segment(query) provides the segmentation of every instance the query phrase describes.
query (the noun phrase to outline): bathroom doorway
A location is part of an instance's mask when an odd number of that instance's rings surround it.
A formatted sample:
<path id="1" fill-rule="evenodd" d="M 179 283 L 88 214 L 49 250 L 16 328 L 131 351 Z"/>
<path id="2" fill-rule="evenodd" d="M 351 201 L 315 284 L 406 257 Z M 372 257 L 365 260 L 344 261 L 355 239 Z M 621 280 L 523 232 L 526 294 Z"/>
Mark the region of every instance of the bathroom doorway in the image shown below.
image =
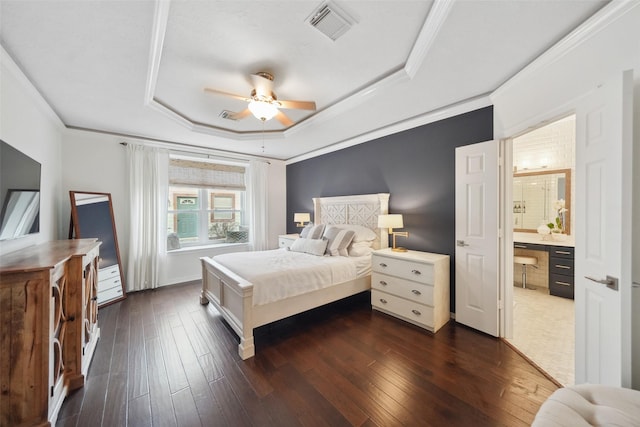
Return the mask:
<path id="1" fill-rule="evenodd" d="M 575 116 L 571 115 L 512 138 L 513 179 L 512 183 L 513 227 L 514 256 L 524 257 L 530 264 L 513 264 L 513 315 L 512 336 L 507 341 L 559 383 L 566 386 L 575 383 L 575 319 L 573 297 L 573 260 L 575 211 L 575 170 Z"/>

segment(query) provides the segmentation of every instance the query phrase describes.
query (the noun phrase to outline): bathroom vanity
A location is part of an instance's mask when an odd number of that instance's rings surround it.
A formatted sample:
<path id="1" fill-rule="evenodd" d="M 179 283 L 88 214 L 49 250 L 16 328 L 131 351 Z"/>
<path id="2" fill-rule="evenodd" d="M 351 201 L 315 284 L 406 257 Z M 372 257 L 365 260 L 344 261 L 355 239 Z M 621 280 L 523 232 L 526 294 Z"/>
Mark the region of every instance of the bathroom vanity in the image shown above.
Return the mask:
<path id="1" fill-rule="evenodd" d="M 514 233 L 514 255 L 527 255 L 536 256 L 539 260 L 539 271 L 546 268 L 546 277 L 550 294 L 556 296 L 573 299 L 574 297 L 574 246 L 572 240 L 562 242 L 541 240 L 540 236 L 536 234 L 520 233 Z"/>

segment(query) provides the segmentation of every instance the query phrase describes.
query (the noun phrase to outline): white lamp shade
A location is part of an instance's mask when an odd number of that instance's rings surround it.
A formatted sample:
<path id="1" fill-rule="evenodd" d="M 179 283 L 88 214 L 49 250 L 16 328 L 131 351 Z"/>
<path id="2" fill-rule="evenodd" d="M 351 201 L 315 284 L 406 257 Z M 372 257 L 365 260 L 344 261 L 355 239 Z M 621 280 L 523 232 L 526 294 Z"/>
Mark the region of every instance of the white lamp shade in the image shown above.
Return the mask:
<path id="1" fill-rule="evenodd" d="M 310 214 L 308 213 L 294 213 L 294 222 L 300 223 L 309 222 L 310 222 Z"/>
<path id="2" fill-rule="evenodd" d="M 257 119 L 265 121 L 272 119 L 278 112 L 278 108 L 275 104 L 264 101 L 253 100 L 249 103 L 248 108 Z"/>
<path id="3" fill-rule="evenodd" d="M 385 215 L 378 215 L 378 228 L 403 228 L 403 219 L 402 214 L 389 214 Z"/>

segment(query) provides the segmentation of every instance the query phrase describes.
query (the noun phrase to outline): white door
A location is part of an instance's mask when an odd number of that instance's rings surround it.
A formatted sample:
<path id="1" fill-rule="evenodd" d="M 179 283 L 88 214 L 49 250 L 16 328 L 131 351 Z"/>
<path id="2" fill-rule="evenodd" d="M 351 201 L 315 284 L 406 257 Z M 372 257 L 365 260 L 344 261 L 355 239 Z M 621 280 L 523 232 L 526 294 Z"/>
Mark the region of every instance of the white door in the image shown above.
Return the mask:
<path id="1" fill-rule="evenodd" d="M 499 313 L 498 308 L 499 290 L 498 275 L 498 241 L 499 183 L 498 141 L 488 141 L 480 143 L 456 148 L 456 200 L 455 237 L 456 241 L 455 262 L 455 311 L 456 321 L 493 336 L 498 336 Z"/>
<path id="2" fill-rule="evenodd" d="M 633 85 L 632 72 L 626 72 L 602 84 L 579 103 L 576 112 L 576 211 L 575 292 L 576 328 L 576 383 L 598 383 L 631 387 L 631 262 L 632 238 L 631 234 L 632 172 L 632 107 Z"/>

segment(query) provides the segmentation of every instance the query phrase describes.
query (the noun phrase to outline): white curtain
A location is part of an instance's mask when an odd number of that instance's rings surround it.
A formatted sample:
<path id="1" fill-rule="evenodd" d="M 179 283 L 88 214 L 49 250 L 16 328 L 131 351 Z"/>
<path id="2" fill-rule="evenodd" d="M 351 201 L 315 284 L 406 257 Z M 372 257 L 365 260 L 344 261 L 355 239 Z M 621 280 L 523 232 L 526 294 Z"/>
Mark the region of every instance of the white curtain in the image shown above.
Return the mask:
<path id="1" fill-rule="evenodd" d="M 254 160 L 250 161 L 248 177 L 248 207 L 250 228 L 249 232 L 251 248 L 256 251 L 268 249 L 268 242 L 269 238 L 268 231 L 268 164 L 263 161 Z"/>
<path id="2" fill-rule="evenodd" d="M 159 267 L 166 252 L 167 220 L 166 216 L 168 185 L 168 150 L 132 144 L 128 144 L 130 203 L 130 228 L 129 253 L 127 275 L 127 291 L 136 291 L 155 288 L 159 286 Z"/>

